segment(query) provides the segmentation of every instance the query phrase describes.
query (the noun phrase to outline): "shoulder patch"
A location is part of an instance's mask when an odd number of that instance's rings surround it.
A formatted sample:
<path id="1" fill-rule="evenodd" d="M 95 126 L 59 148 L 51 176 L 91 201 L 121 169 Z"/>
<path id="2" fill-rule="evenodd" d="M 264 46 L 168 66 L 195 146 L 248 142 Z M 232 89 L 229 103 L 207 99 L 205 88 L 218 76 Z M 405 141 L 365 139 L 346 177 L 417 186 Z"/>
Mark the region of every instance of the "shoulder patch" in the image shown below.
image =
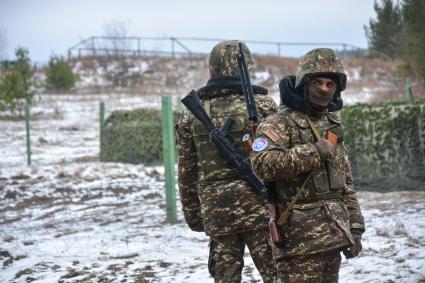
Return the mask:
<path id="1" fill-rule="evenodd" d="M 265 131 L 262 133 L 268 137 L 268 138 L 274 142 L 276 142 L 280 137 L 276 132 L 271 129 L 269 129 Z"/>
<path id="2" fill-rule="evenodd" d="M 252 150 L 258 152 L 262 151 L 263 150 L 267 147 L 269 143 L 267 139 L 263 137 L 260 137 L 255 139 L 252 145 Z"/>
<path id="3" fill-rule="evenodd" d="M 339 115 L 335 113 L 331 112 L 327 114 L 327 118 L 332 122 L 336 124 L 340 124 L 342 123 L 342 119 L 341 119 L 340 115 Z"/>
<path id="4" fill-rule="evenodd" d="M 305 129 L 309 128 L 308 124 L 304 117 L 292 117 L 292 121 L 293 121 L 295 125 L 302 129 Z"/>

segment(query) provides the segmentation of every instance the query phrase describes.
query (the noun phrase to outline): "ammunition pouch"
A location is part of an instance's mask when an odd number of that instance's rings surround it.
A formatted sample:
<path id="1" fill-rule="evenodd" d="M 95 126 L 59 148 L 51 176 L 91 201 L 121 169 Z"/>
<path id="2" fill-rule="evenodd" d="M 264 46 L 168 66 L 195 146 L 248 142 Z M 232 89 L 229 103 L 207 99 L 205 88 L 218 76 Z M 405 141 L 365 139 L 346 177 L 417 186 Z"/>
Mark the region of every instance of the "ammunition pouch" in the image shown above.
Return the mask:
<path id="1" fill-rule="evenodd" d="M 336 191 L 334 192 L 330 191 L 332 192 L 319 193 L 313 194 L 306 198 L 300 198 L 298 202 L 297 200 L 297 204 L 305 204 L 312 203 L 323 200 L 329 200 L 338 199 L 342 197 L 342 192 Z"/>

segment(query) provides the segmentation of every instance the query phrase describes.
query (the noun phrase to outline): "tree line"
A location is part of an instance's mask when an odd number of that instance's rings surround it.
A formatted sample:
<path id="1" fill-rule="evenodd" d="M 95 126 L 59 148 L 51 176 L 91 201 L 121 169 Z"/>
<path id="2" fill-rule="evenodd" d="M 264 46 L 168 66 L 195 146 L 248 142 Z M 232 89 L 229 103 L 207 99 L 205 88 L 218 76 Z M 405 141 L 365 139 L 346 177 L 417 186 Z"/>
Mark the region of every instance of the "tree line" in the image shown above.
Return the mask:
<path id="1" fill-rule="evenodd" d="M 414 76 L 425 85 L 425 29 L 424 25 L 425 21 L 425 0 L 402 0 L 400 1 L 386 0 L 374 3 L 374 9 L 376 13 L 376 19 L 371 19 L 365 28 L 366 36 L 368 40 L 369 50 L 372 55 L 394 60 L 401 60 L 400 69 L 403 76 Z"/>

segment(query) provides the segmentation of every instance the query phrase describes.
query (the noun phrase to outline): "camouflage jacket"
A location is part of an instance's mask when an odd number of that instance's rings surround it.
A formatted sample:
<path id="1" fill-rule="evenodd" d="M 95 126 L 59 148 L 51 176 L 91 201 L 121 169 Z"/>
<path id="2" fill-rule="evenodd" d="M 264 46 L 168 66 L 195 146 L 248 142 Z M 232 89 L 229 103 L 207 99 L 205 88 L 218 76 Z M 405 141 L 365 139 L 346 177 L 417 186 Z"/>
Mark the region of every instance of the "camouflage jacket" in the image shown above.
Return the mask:
<path id="1" fill-rule="evenodd" d="M 214 236 L 223 235 L 254 229 L 267 225 L 268 215 L 264 200 L 254 192 L 252 188 L 239 178 L 234 170 L 213 144 L 209 140 L 209 136 L 206 129 L 186 108 L 176 126 L 177 136 L 176 142 L 179 155 L 178 166 L 178 177 L 179 191 L 185 219 L 189 226 L 196 231 L 204 230 L 206 234 Z M 242 136 L 250 131 L 247 115 L 245 97 L 233 91 L 221 91 L 205 96 L 202 100 L 203 105 L 216 127 L 221 127 L 226 117 L 230 116 L 236 121 L 230 129 L 230 133 L 240 153 L 249 160 L 249 153 L 242 141 Z M 262 95 L 255 95 L 258 115 L 263 118 L 276 112 L 278 107 L 272 98 Z"/>
<path id="2" fill-rule="evenodd" d="M 257 138 L 253 145 L 258 147 L 251 154 L 251 161 L 255 171 L 262 180 L 274 182 L 278 213 L 282 213 L 288 204 L 312 170 L 312 177 L 307 184 L 307 189 L 294 206 L 289 219 L 280 229 L 284 242 L 284 249 L 273 248 L 275 259 L 317 253 L 345 247 L 353 243 L 352 232 L 360 234 L 364 232 L 364 221 L 353 187 L 351 170 L 346 150 L 343 141 L 343 130 L 340 117 L 336 114 L 330 113 L 319 119 L 311 119 L 318 132 L 324 137 L 329 130 L 338 136 L 335 158 L 323 163 L 314 144 L 315 140 L 302 112 L 293 111 L 288 108 L 283 108 L 277 113 L 264 120 L 257 129 Z"/>

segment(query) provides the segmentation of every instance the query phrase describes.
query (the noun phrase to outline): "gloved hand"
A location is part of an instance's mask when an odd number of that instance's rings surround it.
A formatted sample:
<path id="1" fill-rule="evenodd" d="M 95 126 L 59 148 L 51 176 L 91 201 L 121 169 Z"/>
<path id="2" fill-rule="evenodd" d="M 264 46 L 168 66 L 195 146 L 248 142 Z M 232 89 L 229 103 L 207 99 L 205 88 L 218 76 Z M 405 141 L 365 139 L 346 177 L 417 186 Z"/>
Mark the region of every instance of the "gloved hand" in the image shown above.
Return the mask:
<path id="1" fill-rule="evenodd" d="M 196 208 L 190 209 L 184 206 L 183 211 L 185 220 L 191 230 L 197 232 L 203 232 L 204 228 L 200 210 Z"/>
<path id="2" fill-rule="evenodd" d="M 336 150 L 335 145 L 331 144 L 327 139 L 322 138 L 315 143 L 314 144 L 317 149 L 320 156 L 321 160 L 325 161 L 326 160 L 331 159 L 335 156 L 336 152 Z"/>
<path id="3" fill-rule="evenodd" d="M 193 231 L 198 232 L 202 232 L 204 231 L 204 227 L 202 221 L 199 222 L 195 224 L 196 223 L 193 223 L 189 224 L 190 229 Z"/>
<path id="4" fill-rule="evenodd" d="M 349 247 L 344 250 L 343 251 L 344 256 L 348 259 L 353 258 L 359 255 L 359 254 L 362 250 L 361 238 L 362 238 L 361 234 L 357 233 L 352 233 L 352 234 L 354 241 L 354 245 L 353 245 Z"/>

